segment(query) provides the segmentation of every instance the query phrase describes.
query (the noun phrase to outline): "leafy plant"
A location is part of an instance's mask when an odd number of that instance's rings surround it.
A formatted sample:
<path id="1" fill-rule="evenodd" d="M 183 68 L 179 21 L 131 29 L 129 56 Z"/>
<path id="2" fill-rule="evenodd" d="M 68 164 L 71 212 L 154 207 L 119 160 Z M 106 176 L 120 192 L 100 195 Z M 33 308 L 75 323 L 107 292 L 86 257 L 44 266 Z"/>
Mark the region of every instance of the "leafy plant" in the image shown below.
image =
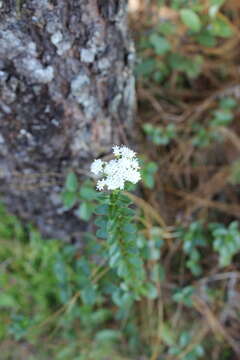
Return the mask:
<path id="1" fill-rule="evenodd" d="M 212 117 L 209 120 L 206 126 L 201 125 L 197 123 L 193 124 L 192 128 L 194 132 L 194 136 L 192 138 L 192 145 L 199 147 L 204 147 L 208 146 L 214 142 L 219 141 L 217 142 L 223 141 L 224 137 L 218 129 L 223 126 L 227 126 L 233 121 L 234 117 L 234 110 L 237 104 L 234 98 L 230 97 L 227 97 L 220 100 L 218 104 L 218 108 L 211 112 Z"/>
<path id="2" fill-rule="evenodd" d="M 131 203 L 130 199 L 122 193 L 126 182 L 136 184 L 140 179 L 139 164 L 134 152 L 125 146 L 113 146 L 113 153 L 115 158 L 107 163 L 99 159 L 94 161 L 91 166 L 91 170 L 95 175 L 104 177 L 97 181 L 97 187 L 101 192 L 106 186 L 110 193 L 104 193 L 99 197 L 100 205 L 96 208 L 96 212 L 99 216 L 95 223 L 99 228 L 96 234 L 99 238 L 106 239 L 109 256 L 109 262 L 110 266 L 117 271 L 118 276 L 125 280 L 121 287 L 125 290 L 131 292 L 131 290 L 136 297 L 144 292 L 143 284 L 144 280 L 143 262 L 140 256 L 136 242 L 136 237 L 137 227 L 131 221 L 136 211 L 128 207 Z"/>
<path id="3" fill-rule="evenodd" d="M 181 354 L 188 345 L 192 343 L 192 336 L 190 332 L 188 331 L 183 331 L 180 336 L 178 342 L 177 347 L 176 345 L 171 347 L 169 351 L 169 354 L 177 356 L 177 355 Z M 180 357 L 185 360 L 196 360 L 203 357 L 205 353 L 203 346 L 199 344 L 196 344 L 191 351 L 187 352 L 183 357 Z"/>
<path id="4" fill-rule="evenodd" d="M 207 246 L 206 245 L 206 235 L 203 228 L 202 224 L 199 222 L 192 222 L 187 230 L 186 228 L 183 235 L 183 250 L 188 256 L 188 260 L 186 261 L 186 265 L 196 277 L 202 274 L 202 268 L 200 264 L 201 256 L 199 249 L 201 247 Z"/>
<path id="5" fill-rule="evenodd" d="M 143 266 L 136 243 L 136 233 L 137 229 L 136 226 L 131 223 L 131 218 L 134 214 L 133 210 L 129 208 L 131 201 L 126 196 L 122 195 L 118 190 L 109 195 L 103 197 L 102 204 L 96 209 L 96 213 L 101 216 L 96 221 L 96 225 L 100 227 L 96 235 L 107 240 L 110 265 L 113 269 L 116 269 L 119 276 L 124 279 L 125 289 L 132 289 L 137 294 L 142 292 L 142 287 L 144 280 Z"/>
<path id="6" fill-rule="evenodd" d="M 224 267 L 230 265 L 232 261 L 233 256 L 240 251 L 240 235 L 239 224 L 236 220 L 226 227 L 222 224 L 213 224 L 209 225 L 212 233 L 213 239 L 213 244 L 214 250 L 218 251 L 219 257 L 219 266 Z"/>
<path id="7" fill-rule="evenodd" d="M 192 307 L 192 297 L 195 291 L 194 287 L 192 286 L 187 286 L 185 287 L 180 289 L 175 292 L 173 296 L 173 300 L 177 302 L 181 303 L 188 307 Z"/>
<path id="8" fill-rule="evenodd" d="M 179 73 L 179 78 L 183 78 L 194 79 L 203 74 L 205 60 L 207 61 L 207 55 L 200 56 L 198 51 L 194 54 L 189 54 L 182 49 L 182 45 L 187 43 L 192 44 L 196 43 L 204 47 L 209 48 L 217 46 L 221 39 L 227 39 L 234 36 L 234 28 L 231 24 L 230 20 L 222 14 L 222 7 L 226 0 L 213 1 L 209 1 L 207 8 L 200 1 L 187 1 L 172 0 L 170 1 L 161 1 L 159 5 L 169 7 L 169 13 L 173 12 L 174 22 L 167 18 L 161 22 L 156 24 L 147 35 L 143 35 L 139 42 L 140 62 L 137 67 L 137 72 L 138 76 L 148 78 L 157 82 L 161 82 L 164 86 L 168 87 L 168 80 L 175 70 Z M 181 79 L 178 83 L 182 84 Z M 153 53 L 148 50 L 152 49 Z M 183 24 L 185 28 L 183 31 Z"/>

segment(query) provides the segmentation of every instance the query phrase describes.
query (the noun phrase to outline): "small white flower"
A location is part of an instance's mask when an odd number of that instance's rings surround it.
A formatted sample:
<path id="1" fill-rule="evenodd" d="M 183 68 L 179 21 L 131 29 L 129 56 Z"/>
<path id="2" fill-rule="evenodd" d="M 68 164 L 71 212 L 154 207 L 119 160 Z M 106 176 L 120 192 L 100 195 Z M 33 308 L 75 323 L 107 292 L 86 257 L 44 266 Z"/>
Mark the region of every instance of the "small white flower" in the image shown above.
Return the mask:
<path id="1" fill-rule="evenodd" d="M 122 146 L 121 151 L 121 155 L 124 157 L 131 159 L 135 157 L 136 155 L 136 153 L 132 150 L 125 146 Z"/>
<path id="2" fill-rule="evenodd" d="M 113 151 L 113 154 L 117 157 L 121 155 L 121 151 L 119 146 L 116 145 L 112 147 Z"/>
<path id="3" fill-rule="evenodd" d="M 112 176 L 108 176 L 106 180 L 106 183 L 108 190 L 114 190 L 119 189 L 123 190 L 124 188 L 124 179 L 122 178 L 117 174 L 113 174 Z"/>
<path id="4" fill-rule="evenodd" d="M 126 178 L 126 180 L 131 182 L 135 184 L 139 181 L 140 181 L 141 177 L 139 172 L 131 169 L 131 170 L 128 171 Z"/>
<path id="5" fill-rule="evenodd" d="M 105 179 L 101 179 L 103 180 L 98 180 L 96 188 L 98 189 L 96 190 L 102 191 L 104 188 L 106 184 L 106 183 Z"/>
<path id="6" fill-rule="evenodd" d="M 132 159 L 131 162 L 132 169 L 133 167 L 135 170 L 139 170 L 140 168 L 140 167 L 139 163 L 137 159 Z"/>
<path id="7" fill-rule="evenodd" d="M 110 160 L 106 165 L 104 171 L 105 174 L 110 176 L 119 171 L 118 160 Z"/>
<path id="8" fill-rule="evenodd" d="M 98 160 L 94 160 L 91 166 L 91 172 L 95 174 L 96 175 L 98 175 L 102 173 L 103 169 L 104 162 L 100 159 L 96 159 Z"/>
<path id="9" fill-rule="evenodd" d="M 97 189 L 100 191 L 104 190 L 105 186 L 109 190 L 114 190 L 118 189 L 123 190 L 126 181 L 131 182 L 135 184 L 141 179 L 140 171 L 140 167 L 134 151 L 122 145 L 123 146 L 113 146 L 113 153 L 116 158 L 111 160 L 108 162 L 104 162 L 99 159 L 94 161 L 91 166 L 91 171 L 96 175 L 101 175 L 103 178 L 97 181 Z"/>

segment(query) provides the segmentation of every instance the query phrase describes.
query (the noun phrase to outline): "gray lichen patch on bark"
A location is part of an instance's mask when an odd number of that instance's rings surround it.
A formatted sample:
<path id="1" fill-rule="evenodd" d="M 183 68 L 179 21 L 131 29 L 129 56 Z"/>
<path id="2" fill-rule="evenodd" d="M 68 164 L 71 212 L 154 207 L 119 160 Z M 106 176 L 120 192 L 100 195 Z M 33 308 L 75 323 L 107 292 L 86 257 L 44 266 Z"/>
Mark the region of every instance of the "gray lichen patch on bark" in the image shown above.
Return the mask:
<path id="1" fill-rule="evenodd" d="M 46 234 L 64 237 L 77 222 L 71 214 L 60 214 L 58 210 L 61 206 L 50 199 L 57 199 L 62 185 L 38 186 L 38 178 L 33 174 L 44 174 L 45 183 L 49 181 L 47 173 L 55 173 L 58 184 L 59 175 L 64 175 L 68 168 L 87 168 L 88 159 L 108 152 L 112 144 L 120 141 L 118 129 L 119 124 L 127 130 L 131 125 L 134 112 L 135 98 L 134 79 L 132 74 L 134 54 L 134 49 L 128 34 L 127 23 L 126 0 L 23 0 L 19 17 L 14 2 L 6 1 L 0 9 L 0 177 L 5 180 L 0 187 L 0 191 L 5 194 L 5 200 L 13 210 L 17 208 L 19 213 L 26 218 L 34 220 Z M 13 173 L 31 177 L 31 191 L 24 190 L 19 181 L 13 181 Z"/>

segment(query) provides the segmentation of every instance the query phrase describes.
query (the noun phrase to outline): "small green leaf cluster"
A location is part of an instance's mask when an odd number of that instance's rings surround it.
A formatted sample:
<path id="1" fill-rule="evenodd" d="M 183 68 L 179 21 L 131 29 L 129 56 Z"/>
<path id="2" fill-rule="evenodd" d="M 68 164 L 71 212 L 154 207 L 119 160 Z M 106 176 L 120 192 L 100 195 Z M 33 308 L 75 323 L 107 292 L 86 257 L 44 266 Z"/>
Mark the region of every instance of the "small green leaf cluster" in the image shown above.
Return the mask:
<path id="1" fill-rule="evenodd" d="M 223 39 L 227 39 L 234 36 L 234 28 L 231 24 L 231 18 L 222 15 L 222 10 L 225 0 L 213 0 L 209 1 L 208 8 L 199 1 L 180 1 L 176 0 L 166 1 L 163 0 L 159 6 L 167 6 L 171 8 L 168 10 L 173 12 L 175 21 L 167 20 L 157 23 L 151 31 L 148 30 L 146 35 L 142 36 L 139 42 L 139 54 L 141 59 L 136 69 L 137 75 L 140 77 L 149 78 L 158 83 L 167 84 L 167 80 L 173 72 L 179 73 L 179 81 L 181 76 L 191 79 L 198 77 L 204 70 L 204 65 L 205 55 L 199 55 L 199 53 L 191 54 L 187 54 L 180 50 L 182 45 L 187 43 L 199 45 L 205 48 L 212 48 L 218 45 Z"/>
<path id="2" fill-rule="evenodd" d="M 22 314 L 13 314 L 11 317 L 11 322 L 8 329 L 8 333 L 12 336 L 18 341 L 24 338 L 27 334 L 28 328 L 33 325 L 34 325 L 34 323 L 32 319 Z M 9 307 L 9 303 L 11 303 L 12 299 L 13 298 L 9 297 L 8 301 L 5 302 L 5 307 Z M 4 306 L 3 302 L 0 306 Z"/>
<path id="3" fill-rule="evenodd" d="M 203 226 L 201 222 L 192 222 L 187 230 L 183 234 L 183 249 L 184 253 L 188 255 L 188 259 L 186 262 L 186 267 L 189 268 L 193 275 L 198 276 L 202 274 L 202 268 L 200 264 L 201 256 L 199 249 L 201 247 L 203 247 L 207 245 L 206 236 Z"/>
<path id="4" fill-rule="evenodd" d="M 180 16 L 181 20 L 192 33 L 196 33 L 200 34 L 195 38 L 201 45 L 210 46 L 210 47 L 216 44 L 216 37 L 220 37 L 227 38 L 233 35 L 233 31 L 229 24 L 225 19 L 220 16 L 219 12 L 222 5 L 224 4 L 225 0 L 211 0 L 209 5 L 208 12 L 207 16 L 202 14 L 204 8 L 201 3 L 197 4 L 191 8 L 184 8 L 180 9 Z"/>
<path id="5" fill-rule="evenodd" d="M 169 144 L 171 140 L 175 138 L 177 134 L 176 132 L 176 128 L 175 124 L 170 123 L 164 127 L 162 126 L 154 126 L 150 123 L 146 123 L 143 125 L 143 129 L 145 133 L 152 142 L 156 145 L 167 145 Z"/>
<path id="6" fill-rule="evenodd" d="M 230 97 L 226 97 L 221 99 L 218 103 L 218 107 L 211 112 L 211 116 L 206 126 L 195 123 L 192 125 L 193 135 L 192 140 L 192 144 L 197 147 L 206 147 L 217 141 L 223 141 L 224 139 L 223 135 L 220 133 L 219 128 L 230 125 L 234 118 L 234 110 L 237 105 L 237 103 L 234 98 Z"/>
<path id="7" fill-rule="evenodd" d="M 132 290 L 135 294 L 139 294 L 143 291 L 142 289 L 145 276 L 144 277 L 143 264 L 137 246 L 137 229 L 136 225 L 132 223 L 132 218 L 136 212 L 129 207 L 131 200 L 119 191 L 114 191 L 107 195 L 103 195 L 101 199 L 101 205 L 96 208 L 96 212 L 99 216 L 95 222 L 95 223 L 99 228 L 97 231 L 96 235 L 100 238 L 106 239 L 109 256 L 109 263 L 110 267 L 116 270 L 118 276 L 124 280 L 122 288 L 128 291 Z"/>
<path id="8" fill-rule="evenodd" d="M 94 189 L 93 182 L 89 180 L 85 181 L 80 187 L 77 176 L 74 172 L 69 172 L 67 176 L 63 191 L 61 195 L 62 201 L 64 205 L 64 210 L 67 211 L 75 207 L 76 207 L 74 214 L 82 220 L 89 221 L 93 214 L 95 207 L 95 201 L 98 196 L 98 192 Z"/>
<path id="9" fill-rule="evenodd" d="M 219 266 L 224 267 L 230 265 L 232 261 L 233 256 L 240 252 L 240 234 L 239 225 L 238 221 L 234 221 L 227 227 L 222 224 L 209 224 L 212 233 L 213 239 L 213 244 L 214 250 L 218 251 L 219 257 Z"/>
<path id="10" fill-rule="evenodd" d="M 200 55 L 195 55 L 191 57 L 186 56 L 176 52 L 170 52 L 168 47 L 165 45 L 165 50 L 167 54 L 160 56 L 166 58 L 166 61 L 162 61 L 161 59 L 155 59 L 155 57 L 149 58 L 151 57 L 144 58 L 140 61 L 136 68 L 136 73 L 138 77 L 142 77 L 154 79 L 153 80 L 158 83 L 163 83 L 173 71 L 176 71 L 183 74 L 187 75 L 190 79 L 195 78 L 201 73 L 203 62 L 203 57 Z M 143 49 L 147 49 L 151 45 L 153 46 L 153 38 L 155 43 L 153 50 L 155 51 L 155 55 L 159 56 L 160 48 L 159 50 L 160 44 L 156 45 L 157 40 L 157 36 L 153 36 L 155 37 L 149 39 L 149 44 L 148 41 L 143 41 L 141 45 L 142 45 Z M 160 36 L 158 38 L 158 42 L 164 37 Z"/>
<path id="11" fill-rule="evenodd" d="M 182 354 L 189 344 L 191 344 L 194 342 L 192 341 L 193 335 L 190 331 L 183 331 L 179 337 L 177 345 L 171 347 L 169 351 L 169 354 L 175 356 Z M 196 344 L 190 351 L 186 353 L 183 357 L 181 355 L 181 359 L 186 360 L 193 360 L 202 359 L 205 353 L 205 351 L 202 345 L 200 344 Z"/>
<path id="12" fill-rule="evenodd" d="M 220 267 L 225 267 L 231 264 L 234 256 L 240 251 L 240 236 L 239 223 L 238 221 L 234 221 L 227 226 L 219 223 L 209 223 L 207 227 L 198 221 L 195 221 L 190 224 L 188 228 L 180 228 L 177 233 L 177 235 L 183 242 L 183 252 L 187 255 L 187 259 L 185 263 L 186 268 L 188 268 L 194 276 L 198 276 L 202 275 L 203 271 L 201 264 L 204 252 L 211 247 L 214 250 L 218 252 L 218 262 Z"/>
<path id="13" fill-rule="evenodd" d="M 192 286 L 186 286 L 182 288 L 181 288 L 176 291 L 175 292 L 172 297 L 175 302 L 178 302 L 183 304 L 188 307 L 192 307 L 193 305 L 192 300 L 192 296 L 193 296 L 195 292 L 195 288 Z"/>
<path id="14" fill-rule="evenodd" d="M 210 112 L 210 116 L 202 123 L 196 122 L 192 122 L 191 127 L 191 136 L 190 141 L 193 146 L 197 148 L 204 148 L 213 144 L 213 143 L 220 142 L 224 140 L 224 136 L 221 131 L 222 127 L 226 127 L 231 124 L 235 117 L 235 113 L 237 105 L 236 100 L 232 97 L 228 96 L 218 100 L 216 108 Z M 142 127 L 147 137 L 153 144 L 158 145 L 166 146 L 170 144 L 175 139 L 179 138 L 184 135 L 182 133 L 183 130 L 178 128 L 175 124 L 171 123 L 166 126 L 155 126 L 150 123 L 145 123 Z"/>

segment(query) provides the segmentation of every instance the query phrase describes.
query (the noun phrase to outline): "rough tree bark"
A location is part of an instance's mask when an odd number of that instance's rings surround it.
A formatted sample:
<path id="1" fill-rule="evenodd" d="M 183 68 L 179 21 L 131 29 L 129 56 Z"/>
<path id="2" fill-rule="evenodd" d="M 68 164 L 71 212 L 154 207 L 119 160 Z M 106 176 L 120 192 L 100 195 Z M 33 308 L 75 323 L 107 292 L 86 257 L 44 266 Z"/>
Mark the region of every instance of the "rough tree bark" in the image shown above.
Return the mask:
<path id="1" fill-rule="evenodd" d="M 112 145 L 123 141 L 120 134 L 131 127 L 133 117 L 135 100 L 134 79 L 132 72 L 134 57 L 134 49 L 128 33 L 127 14 L 127 0 L 0 0 L 0 7 L 0 191 L 7 206 L 21 217 L 35 223 L 44 235 L 66 239 L 79 229 L 79 221 L 71 213 L 63 213 L 59 195 L 65 174 L 70 169 L 82 170 L 87 167 L 91 158 L 107 153 Z"/>

